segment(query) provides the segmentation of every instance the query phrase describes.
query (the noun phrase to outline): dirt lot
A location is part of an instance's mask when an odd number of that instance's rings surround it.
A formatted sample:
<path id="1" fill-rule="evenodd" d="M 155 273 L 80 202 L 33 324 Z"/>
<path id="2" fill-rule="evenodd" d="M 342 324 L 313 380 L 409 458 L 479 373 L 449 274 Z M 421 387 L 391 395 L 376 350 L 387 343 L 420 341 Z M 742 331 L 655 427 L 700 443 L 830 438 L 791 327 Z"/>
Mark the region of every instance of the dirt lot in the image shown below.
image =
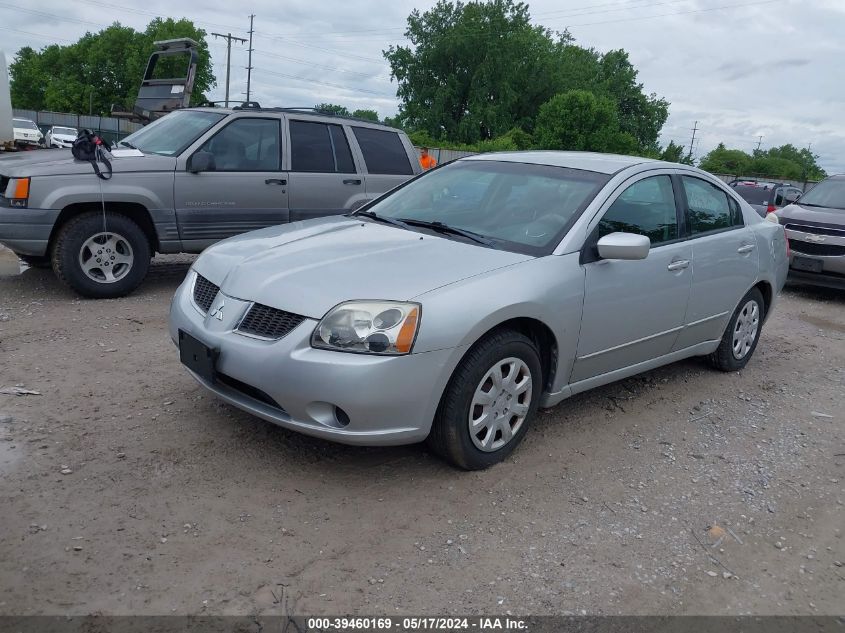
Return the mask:
<path id="1" fill-rule="evenodd" d="M 417 446 L 383 449 L 350 448 L 300 436 L 246 415 L 205 395 L 181 367 L 165 329 L 169 299 L 188 267 L 188 257 L 156 260 L 149 281 L 132 297 L 110 301 L 81 301 L 45 271 L 31 269 L 19 274 L 9 251 L 0 251 L 0 389 L 21 386 L 41 395 L 0 395 L 0 614 L 185 614 L 587 613 L 592 614 L 842 614 L 845 573 L 843 467 L 845 463 L 845 293 L 813 290 L 785 291 L 750 365 L 740 374 L 717 374 L 693 359 L 573 398 L 541 416 L 511 460 L 485 472 L 457 472 Z"/>

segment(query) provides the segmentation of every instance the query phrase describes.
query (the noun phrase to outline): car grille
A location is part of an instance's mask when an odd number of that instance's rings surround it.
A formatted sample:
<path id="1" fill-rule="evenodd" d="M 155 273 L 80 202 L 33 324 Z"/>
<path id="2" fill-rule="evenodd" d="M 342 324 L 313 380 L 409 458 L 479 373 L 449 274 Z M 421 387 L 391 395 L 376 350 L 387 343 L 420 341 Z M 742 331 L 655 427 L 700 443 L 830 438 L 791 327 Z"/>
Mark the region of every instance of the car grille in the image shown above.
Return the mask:
<path id="1" fill-rule="evenodd" d="M 283 337 L 304 321 L 305 317 L 260 304 L 253 304 L 237 328 L 238 332 L 269 339 L 279 339 Z"/>
<path id="2" fill-rule="evenodd" d="M 837 229 L 821 227 L 818 226 L 789 223 L 784 226 L 785 230 L 797 231 L 805 233 L 845 237 L 845 229 Z"/>
<path id="3" fill-rule="evenodd" d="M 845 246 L 841 245 L 813 243 L 804 242 L 794 238 L 790 239 L 790 247 L 794 252 L 808 255 L 823 256 L 835 256 L 833 257 L 845 256 Z"/>
<path id="4" fill-rule="evenodd" d="M 219 291 L 219 287 L 202 276 L 198 274 L 194 283 L 193 296 L 195 302 L 203 312 L 208 312 L 213 301 Z"/>

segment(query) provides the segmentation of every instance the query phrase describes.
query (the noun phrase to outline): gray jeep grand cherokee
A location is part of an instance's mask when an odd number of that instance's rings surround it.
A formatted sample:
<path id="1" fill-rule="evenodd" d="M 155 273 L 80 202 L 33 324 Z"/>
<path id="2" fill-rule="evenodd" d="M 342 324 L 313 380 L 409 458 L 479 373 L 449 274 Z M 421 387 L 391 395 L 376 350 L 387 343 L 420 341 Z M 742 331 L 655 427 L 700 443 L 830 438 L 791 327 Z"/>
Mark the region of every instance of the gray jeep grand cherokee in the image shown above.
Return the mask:
<path id="1" fill-rule="evenodd" d="M 240 109 L 198 108 L 175 111 L 127 137 L 113 151 L 113 176 L 109 181 L 97 178 L 90 163 L 75 160 L 67 153 L 54 150 L 12 155 L 0 159 L 0 241 L 33 266 L 52 266 L 58 277 L 82 295 L 97 298 L 117 297 L 133 291 L 145 277 L 153 253 L 197 253 L 218 240 L 263 227 L 350 211 L 421 172 L 413 145 L 404 132 L 372 122 L 315 113 L 300 109 L 250 107 Z"/>

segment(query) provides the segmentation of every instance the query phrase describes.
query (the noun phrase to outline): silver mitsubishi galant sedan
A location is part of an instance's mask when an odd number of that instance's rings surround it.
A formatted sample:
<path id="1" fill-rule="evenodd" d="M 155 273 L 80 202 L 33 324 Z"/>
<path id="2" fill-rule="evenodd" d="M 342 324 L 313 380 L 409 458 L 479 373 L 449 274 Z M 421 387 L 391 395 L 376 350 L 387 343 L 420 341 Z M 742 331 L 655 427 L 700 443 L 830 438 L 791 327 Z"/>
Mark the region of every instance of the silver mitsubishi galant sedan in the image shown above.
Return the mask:
<path id="1" fill-rule="evenodd" d="M 784 227 L 766 221 L 718 179 L 695 168 L 634 157 L 574 152 L 520 152 L 478 155 L 447 164 L 410 181 L 349 215 L 304 221 L 241 235 L 212 246 L 198 258 L 171 303 L 170 333 L 188 370 L 204 387 L 227 402 L 280 426 L 348 444 L 388 445 L 427 441 L 434 451 L 459 467 L 483 469 L 509 456 L 527 432 L 538 407 L 550 407 L 576 393 L 691 356 L 706 356 L 715 368 L 729 372 L 743 368 L 755 351 L 762 327 L 784 283 L 789 266 Z"/>

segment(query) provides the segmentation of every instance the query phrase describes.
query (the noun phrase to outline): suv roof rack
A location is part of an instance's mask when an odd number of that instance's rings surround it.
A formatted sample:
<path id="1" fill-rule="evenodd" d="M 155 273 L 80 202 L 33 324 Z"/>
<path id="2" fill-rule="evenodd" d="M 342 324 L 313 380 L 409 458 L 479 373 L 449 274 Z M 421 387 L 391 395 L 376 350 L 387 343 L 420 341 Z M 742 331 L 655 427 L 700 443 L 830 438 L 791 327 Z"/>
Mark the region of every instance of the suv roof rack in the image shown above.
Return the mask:
<path id="1" fill-rule="evenodd" d="M 312 113 L 322 116 L 333 117 L 341 119 L 380 125 L 386 125 L 380 121 L 375 121 L 349 115 L 343 115 L 314 107 L 301 106 L 275 107 L 262 107 L 257 101 L 246 101 L 232 107 L 233 110 L 248 110 L 260 112 L 291 112 L 295 113 L 299 112 Z M 224 101 L 208 101 L 205 103 L 215 106 Z"/>

